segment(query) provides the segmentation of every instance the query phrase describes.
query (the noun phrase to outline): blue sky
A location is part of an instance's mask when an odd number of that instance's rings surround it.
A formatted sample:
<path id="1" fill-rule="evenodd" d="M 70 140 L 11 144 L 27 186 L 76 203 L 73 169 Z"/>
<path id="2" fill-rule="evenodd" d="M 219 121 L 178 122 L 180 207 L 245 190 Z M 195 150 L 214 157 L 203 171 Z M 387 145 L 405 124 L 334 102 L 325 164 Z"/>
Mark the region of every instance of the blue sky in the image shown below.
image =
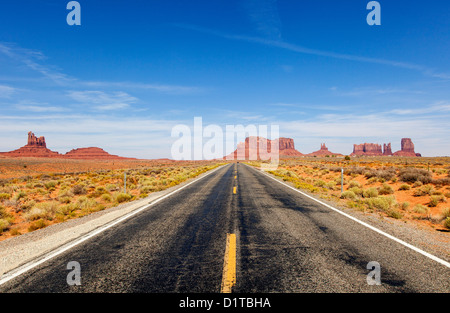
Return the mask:
<path id="1" fill-rule="evenodd" d="M 225 125 L 280 125 L 280 136 L 294 138 L 297 149 L 305 154 L 317 150 L 324 141 L 332 152 L 351 154 L 354 143 L 372 142 L 381 144 L 391 142 L 393 151 L 399 150 L 401 137 L 410 137 L 424 156 L 450 155 L 450 4 L 445 1 L 381 1 L 381 26 L 369 26 L 366 21 L 368 0 L 340 1 L 303 0 L 299 1 L 266 0 L 218 1 L 105 1 L 81 0 L 81 26 L 69 26 L 66 22 L 68 0 L 16 0 L 1 2 L 0 10 L 0 151 L 10 151 L 24 145 L 27 132 L 31 130 L 38 136 L 45 136 L 50 149 L 63 153 L 78 147 L 98 146 L 113 154 L 142 158 L 169 157 L 172 143 L 171 130 L 177 124 L 193 125 L 194 116 L 202 117 L 204 125 L 217 124 L 225 129 Z"/>

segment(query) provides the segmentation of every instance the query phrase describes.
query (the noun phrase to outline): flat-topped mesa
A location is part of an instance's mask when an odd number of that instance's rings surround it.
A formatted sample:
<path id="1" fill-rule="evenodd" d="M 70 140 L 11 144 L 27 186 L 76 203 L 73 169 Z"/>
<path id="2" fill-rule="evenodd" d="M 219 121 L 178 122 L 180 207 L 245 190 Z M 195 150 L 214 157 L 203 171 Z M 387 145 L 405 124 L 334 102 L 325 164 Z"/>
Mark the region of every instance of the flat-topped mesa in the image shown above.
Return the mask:
<path id="1" fill-rule="evenodd" d="M 128 159 L 130 158 L 126 158 L 115 155 L 112 155 L 100 148 L 96 147 L 91 147 L 87 148 L 82 148 L 74 149 L 68 152 L 64 155 L 65 158 L 76 159 Z"/>
<path id="2" fill-rule="evenodd" d="M 421 154 L 415 152 L 415 148 L 413 143 L 411 139 L 409 138 L 402 138 L 401 143 L 401 150 L 394 153 L 394 156 L 402 156 L 417 157 L 421 157 Z"/>
<path id="3" fill-rule="evenodd" d="M 383 155 L 383 153 L 382 148 L 380 144 L 369 143 L 365 143 L 363 144 L 355 144 L 354 146 L 353 153 L 350 155 L 359 155 L 372 156 L 376 156 Z"/>
<path id="4" fill-rule="evenodd" d="M 244 142 L 238 143 L 237 148 L 234 152 L 224 157 L 224 159 L 231 160 L 266 160 L 270 159 L 272 152 L 272 144 L 275 148 L 278 144 L 278 150 L 279 156 L 302 156 L 303 154 L 296 150 L 295 151 L 294 140 L 290 138 L 280 138 L 273 140 L 267 139 L 262 137 L 252 136 L 246 138 Z"/>

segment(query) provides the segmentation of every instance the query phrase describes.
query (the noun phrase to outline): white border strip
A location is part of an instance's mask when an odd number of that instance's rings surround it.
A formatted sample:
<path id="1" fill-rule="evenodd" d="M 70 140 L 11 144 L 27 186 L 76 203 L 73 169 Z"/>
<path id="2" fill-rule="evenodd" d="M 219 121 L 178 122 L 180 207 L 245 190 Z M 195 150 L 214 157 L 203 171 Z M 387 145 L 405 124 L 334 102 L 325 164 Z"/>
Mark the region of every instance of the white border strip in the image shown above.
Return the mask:
<path id="1" fill-rule="evenodd" d="M 317 199 L 279 180 L 273 177 L 268 174 L 261 171 L 264 175 L 293 190 L 313 200 L 334 211 L 362 225 L 390 239 L 395 241 L 400 244 L 413 250 L 437 262 L 449 268 L 450 268 L 450 263 L 437 257 L 414 246 L 393 236 L 378 229 L 356 218 Z M 248 165 L 246 165 L 256 170 L 256 169 Z"/>
<path id="2" fill-rule="evenodd" d="M 4 274 L 0 280 L 0 285 L 1 285 L 19 276 L 28 271 L 53 258 L 78 245 L 116 225 L 149 208 L 159 202 L 163 200 L 206 177 L 227 165 L 219 166 L 219 167 L 187 184 L 155 200 L 149 204 L 143 206 L 105 225 L 98 228 L 79 238 L 48 253 L 42 257 L 29 262 Z"/>

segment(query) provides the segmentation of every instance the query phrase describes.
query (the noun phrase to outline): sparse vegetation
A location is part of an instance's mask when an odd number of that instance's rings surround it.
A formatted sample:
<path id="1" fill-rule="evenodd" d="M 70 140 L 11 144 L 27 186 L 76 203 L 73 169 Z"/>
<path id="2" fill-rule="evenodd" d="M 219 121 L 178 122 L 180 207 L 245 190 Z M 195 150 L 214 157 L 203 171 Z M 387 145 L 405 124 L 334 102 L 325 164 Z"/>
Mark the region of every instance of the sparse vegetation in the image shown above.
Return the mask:
<path id="1" fill-rule="evenodd" d="M 153 192 L 157 192 L 176 185 L 186 180 L 197 176 L 220 165 L 221 163 L 211 161 L 179 162 L 169 161 L 165 162 L 147 161 L 137 161 L 117 162 L 120 167 L 115 169 L 107 169 L 111 162 L 104 161 L 103 167 L 94 171 L 90 170 L 67 173 L 48 172 L 35 175 L 28 175 L 21 178 L 13 177 L 0 179 L 0 240 L 27 232 L 43 228 L 49 225 L 103 210 L 124 203 L 148 196 Z M 62 162 L 63 167 L 77 165 L 102 166 L 101 162 L 56 160 L 55 163 Z M 20 171 L 28 171 L 35 170 L 34 163 L 39 164 L 43 160 L 31 160 L 30 166 L 24 167 L 20 164 Z M 127 172 L 127 187 L 125 193 L 123 180 L 125 168 Z M 0 162 L 8 162 L 14 165 L 14 160 L 0 159 Z"/>

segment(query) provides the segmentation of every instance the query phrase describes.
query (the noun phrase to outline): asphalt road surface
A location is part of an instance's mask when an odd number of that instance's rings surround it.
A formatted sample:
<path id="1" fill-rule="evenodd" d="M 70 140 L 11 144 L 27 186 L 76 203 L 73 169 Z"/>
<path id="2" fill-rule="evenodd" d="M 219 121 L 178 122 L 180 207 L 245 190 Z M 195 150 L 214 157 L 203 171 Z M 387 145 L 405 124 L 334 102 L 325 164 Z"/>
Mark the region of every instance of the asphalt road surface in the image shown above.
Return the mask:
<path id="1" fill-rule="evenodd" d="M 77 292 L 202 293 L 218 293 L 223 291 L 224 276 L 230 276 L 231 291 L 235 293 L 257 293 L 280 292 L 286 293 L 313 292 L 450 292 L 450 272 L 449 268 L 378 233 L 282 185 L 256 169 L 238 163 L 227 165 L 170 196 L 145 210 L 0 286 L 0 292 Z M 372 261 L 380 263 L 381 285 L 369 285 L 367 264 Z M 71 272 L 66 265 L 75 260 L 80 266 L 81 285 L 68 285 L 68 276 Z M 233 234 L 236 243 L 227 246 L 229 234 Z"/>

